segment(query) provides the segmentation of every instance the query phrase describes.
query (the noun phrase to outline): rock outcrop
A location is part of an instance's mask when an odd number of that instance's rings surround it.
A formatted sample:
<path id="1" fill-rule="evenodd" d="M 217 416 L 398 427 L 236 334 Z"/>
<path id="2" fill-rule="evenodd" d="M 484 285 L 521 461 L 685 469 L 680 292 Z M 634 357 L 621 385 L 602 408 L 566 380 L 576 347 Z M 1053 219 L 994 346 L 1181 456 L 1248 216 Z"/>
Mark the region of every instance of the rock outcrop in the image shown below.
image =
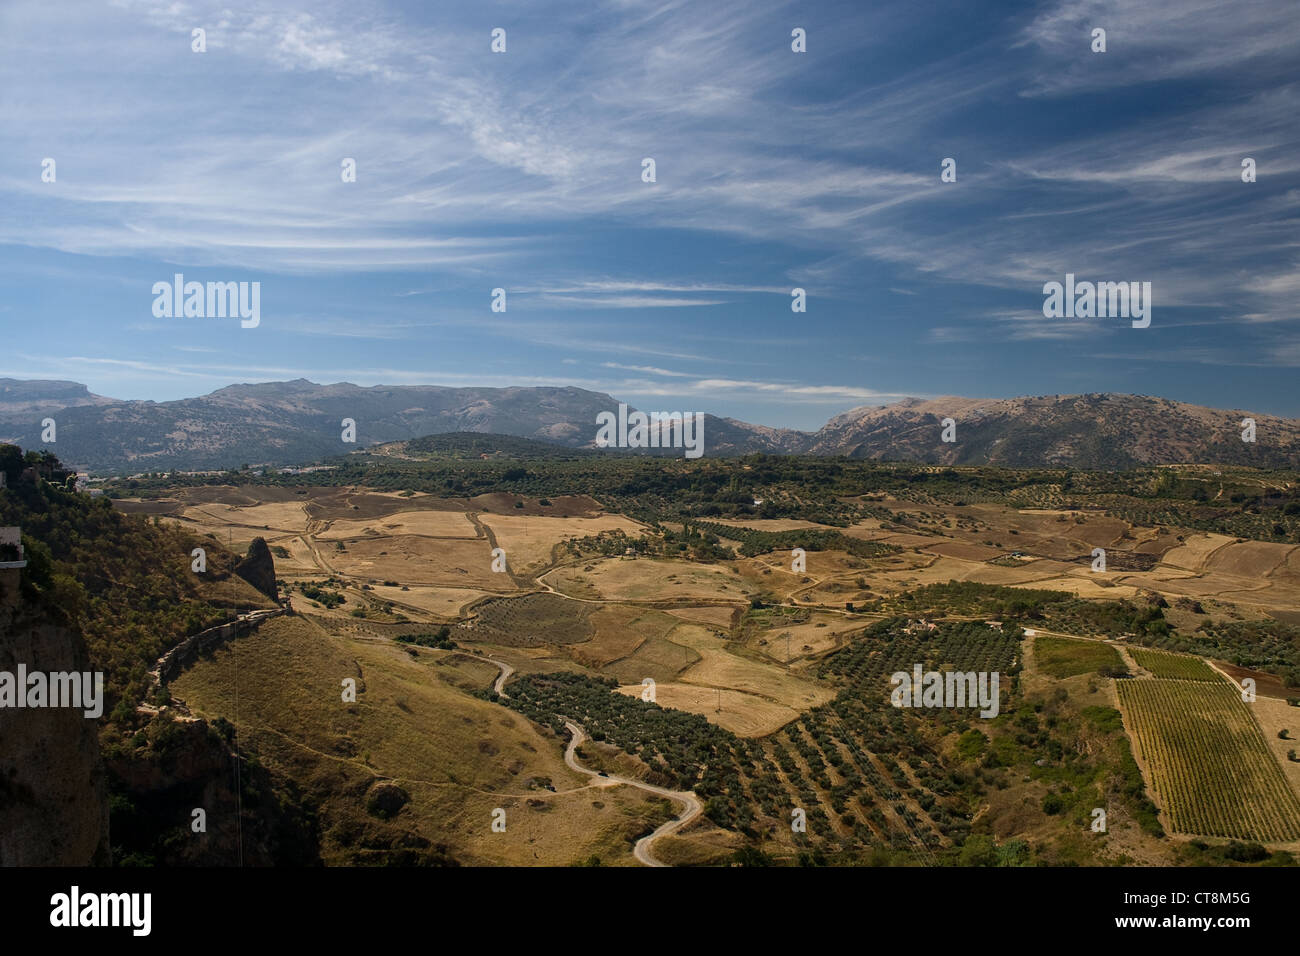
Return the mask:
<path id="1" fill-rule="evenodd" d="M 235 573 L 259 591 L 274 600 L 278 600 L 274 562 L 270 549 L 263 538 L 257 537 L 250 543 L 248 554 L 235 566 Z"/>

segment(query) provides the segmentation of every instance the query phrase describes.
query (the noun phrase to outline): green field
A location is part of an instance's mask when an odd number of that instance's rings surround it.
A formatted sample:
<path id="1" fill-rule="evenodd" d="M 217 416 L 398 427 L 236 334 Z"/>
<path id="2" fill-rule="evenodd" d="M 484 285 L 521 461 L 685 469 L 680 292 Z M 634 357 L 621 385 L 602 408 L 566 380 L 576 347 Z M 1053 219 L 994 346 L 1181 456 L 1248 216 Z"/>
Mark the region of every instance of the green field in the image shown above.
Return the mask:
<path id="1" fill-rule="evenodd" d="M 1149 671 L 1157 678 L 1203 681 L 1211 682 L 1221 680 L 1221 676 L 1206 664 L 1200 658 L 1134 647 L 1129 650 L 1138 665 Z"/>
<path id="2" fill-rule="evenodd" d="M 1095 672 L 1104 667 L 1120 668 L 1124 662 L 1115 648 L 1103 642 L 1041 636 L 1035 639 L 1034 652 L 1038 670 L 1052 677 L 1060 679 Z"/>
<path id="3" fill-rule="evenodd" d="M 1217 683 L 1138 679 L 1117 682 L 1120 699 L 1170 828 L 1183 833 L 1255 841 L 1291 841 L 1300 839 L 1300 801 L 1289 786 L 1260 729 L 1238 691 L 1225 682 Z"/>

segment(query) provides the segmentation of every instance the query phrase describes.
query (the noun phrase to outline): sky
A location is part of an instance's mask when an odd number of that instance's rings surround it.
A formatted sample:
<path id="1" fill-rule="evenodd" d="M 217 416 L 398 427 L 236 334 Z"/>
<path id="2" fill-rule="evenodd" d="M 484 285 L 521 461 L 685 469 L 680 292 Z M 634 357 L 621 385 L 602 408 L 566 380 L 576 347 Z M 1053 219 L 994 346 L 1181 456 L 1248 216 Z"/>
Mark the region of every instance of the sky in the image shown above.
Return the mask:
<path id="1" fill-rule="evenodd" d="M 844 409 L 915 398 L 1129 392 L 1227 408 L 1300 417 L 1300 5 L 1291 0 L 1084 0 L 1080 2 L 567 2 L 71 2 L 0 2 L 0 377 L 72 379 L 113 398 L 172 400 L 237 383 L 296 379 L 376 385 L 577 385 L 644 407 L 706 412 L 774 426 L 814 429 Z M 1150 327 L 1119 318 L 1045 318 L 1043 285 L 1075 279 L 1152 283 Z M 190 282 L 260 282 L 260 324 L 250 329 L 230 317 L 155 317 L 153 286 L 179 272 Z M 792 289 L 805 289 L 806 312 L 792 312 Z M 495 288 L 506 290 L 504 313 L 491 310 Z M 943 182 L 943 160 L 955 159 L 956 181 Z M 1255 160 L 1255 182 L 1242 182 L 1245 158 Z M 505 52 L 493 52 L 493 30 L 505 30 Z M 355 160 L 355 182 L 343 182 L 343 160 Z M 644 159 L 654 159 L 655 182 L 643 181 Z"/>

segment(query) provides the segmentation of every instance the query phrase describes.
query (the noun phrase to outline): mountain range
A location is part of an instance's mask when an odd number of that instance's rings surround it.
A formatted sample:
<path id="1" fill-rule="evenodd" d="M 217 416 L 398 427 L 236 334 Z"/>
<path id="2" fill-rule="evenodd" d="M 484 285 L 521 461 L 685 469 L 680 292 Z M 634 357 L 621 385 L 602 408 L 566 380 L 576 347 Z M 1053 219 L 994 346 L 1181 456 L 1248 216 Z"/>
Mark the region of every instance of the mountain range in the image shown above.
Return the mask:
<path id="1" fill-rule="evenodd" d="M 222 469 L 248 464 L 300 464 L 379 444 L 453 432 L 496 434 L 541 441 L 568 448 L 594 448 L 598 412 L 617 410 L 617 398 L 576 387 L 455 388 L 435 386 L 359 386 L 348 383 L 322 385 L 305 380 L 227 386 L 203 396 L 165 402 L 114 399 L 92 394 L 85 385 L 66 381 L 0 379 L 0 440 L 30 448 L 51 447 L 63 460 L 98 473 Z M 1208 463 L 1300 468 L 1300 421 L 1238 410 L 1220 410 L 1148 396 L 1104 393 L 992 399 L 945 397 L 855 408 L 836 416 L 815 432 L 773 428 L 706 414 L 704 428 L 706 455 L 725 456 L 753 453 L 805 454 L 949 464 L 1113 469 L 1155 464 Z M 55 445 L 42 442 L 43 419 L 55 420 Z M 355 443 L 344 442 L 344 418 L 355 421 Z M 1255 422 L 1255 442 L 1242 441 L 1247 417 Z M 945 419 L 952 419 L 949 441 L 944 441 Z"/>

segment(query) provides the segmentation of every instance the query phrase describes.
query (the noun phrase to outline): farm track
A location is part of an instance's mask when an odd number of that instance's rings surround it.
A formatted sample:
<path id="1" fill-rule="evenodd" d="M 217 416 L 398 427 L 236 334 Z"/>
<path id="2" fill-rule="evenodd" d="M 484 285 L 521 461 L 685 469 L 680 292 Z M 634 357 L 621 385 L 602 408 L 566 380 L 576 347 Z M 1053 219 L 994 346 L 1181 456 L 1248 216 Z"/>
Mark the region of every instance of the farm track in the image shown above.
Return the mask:
<path id="1" fill-rule="evenodd" d="M 704 809 L 696 794 L 686 791 L 675 791 L 653 785 L 631 778 L 614 775 L 601 776 L 598 772 L 582 766 L 577 760 L 575 751 L 587 738 L 582 726 L 566 719 L 565 723 L 570 732 L 571 738 L 565 752 L 565 762 L 571 769 L 607 783 L 597 786 L 627 785 L 681 803 L 684 808 L 679 816 L 661 825 L 650 834 L 639 839 L 634 847 L 634 857 L 643 864 L 652 867 L 664 867 L 668 865 L 656 858 L 652 851 L 653 844 L 660 838 L 676 832 L 694 820 Z"/>
<path id="2" fill-rule="evenodd" d="M 565 763 L 574 771 L 592 778 L 592 782 L 583 788 L 619 785 L 627 785 L 681 803 L 684 809 L 679 816 L 663 824 L 650 834 L 637 841 L 633 852 L 637 860 L 646 866 L 655 867 L 667 866 L 653 855 L 652 846 L 658 838 L 677 832 L 702 812 L 702 804 L 693 793 L 659 787 L 631 778 L 613 775 L 602 775 L 581 765 L 576 758 L 576 750 L 586 739 L 585 731 L 579 724 L 566 720 L 571 737 L 564 754 Z M 482 658 L 494 664 L 501 670 L 492 688 L 499 696 L 508 698 L 509 694 L 505 691 L 505 682 L 514 672 L 514 668 L 505 662 L 491 658 Z"/>

